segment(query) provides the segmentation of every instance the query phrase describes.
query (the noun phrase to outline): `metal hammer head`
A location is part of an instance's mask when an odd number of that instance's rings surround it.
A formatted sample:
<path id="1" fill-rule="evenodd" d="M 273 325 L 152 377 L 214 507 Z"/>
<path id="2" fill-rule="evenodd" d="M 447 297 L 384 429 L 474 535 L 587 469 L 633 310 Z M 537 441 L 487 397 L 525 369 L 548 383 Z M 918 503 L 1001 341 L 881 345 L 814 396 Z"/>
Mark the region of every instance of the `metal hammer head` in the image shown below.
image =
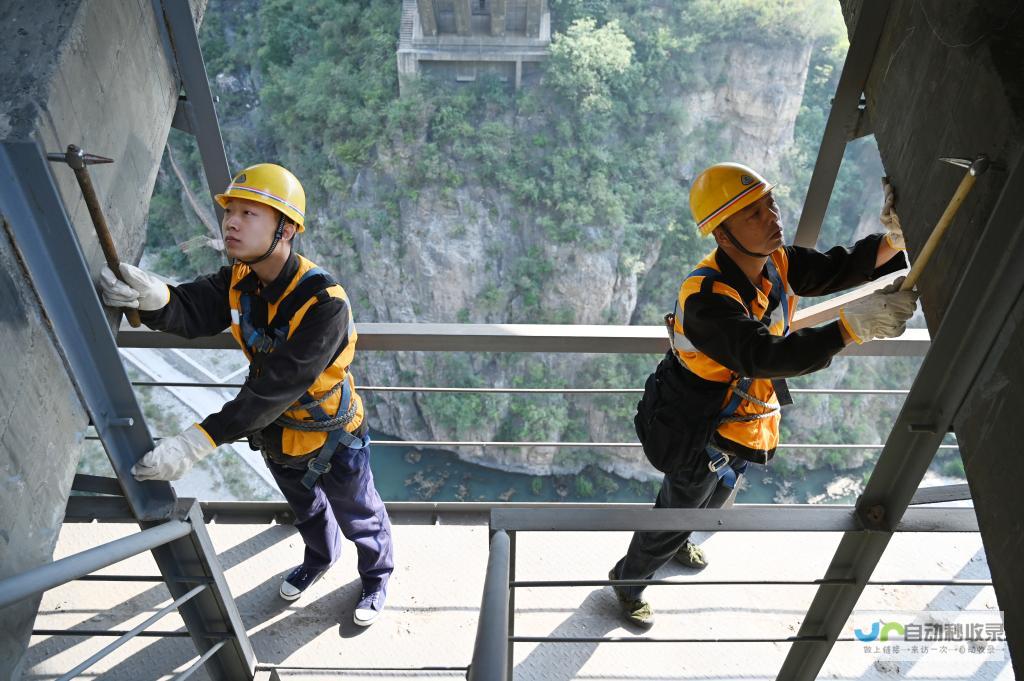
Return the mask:
<path id="1" fill-rule="evenodd" d="M 86 153 L 75 145 L 69 145 L 65 153 L 57 152 L 47 154 L 47 160 L 54 161 L 64 162 L 74 169 L 81 170 L 87 165 L 107 163 L 112 163 L 113 159 Z"/>
<path id="2" fill-rule="evenodd" d="M 972 176 L 978 176 L 984 173 L 993 165 L 988 157 L 984 154 L 980 154 L 975 159 L 961 158 L 953 158 L 945 157 L 938 160 L 968 169 Z"/>

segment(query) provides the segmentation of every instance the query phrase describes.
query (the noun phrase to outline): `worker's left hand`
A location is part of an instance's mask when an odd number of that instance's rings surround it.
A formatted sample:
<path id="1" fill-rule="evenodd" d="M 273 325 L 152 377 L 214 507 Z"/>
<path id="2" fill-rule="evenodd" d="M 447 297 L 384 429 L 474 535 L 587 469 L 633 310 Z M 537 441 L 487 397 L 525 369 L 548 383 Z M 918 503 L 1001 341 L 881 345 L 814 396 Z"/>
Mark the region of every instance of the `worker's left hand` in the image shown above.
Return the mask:
<path id="1" fill-rule="evenodd" d="M 882 184 L 884 199 L 883 206 L 880 215 L 880 221 L 887 231 L 885 238 L 888 244 L 893 248 L 899 250 L 905 250 L 906 246 L 899 218 L 894 207 L 895 196 L 893 187 L 886 177 L 882 177 Z"/>
<path id="2" fill-rule="evenodd" d="M 193 465 L 215 450 L 216 446 L 203 429 L 197 423 L 175 437 L 164 439 L 151 451 L 145 455 L 132 467 L 131 472 L 137 480 L 163 480 L 167 481 L 180 479 L 191 469 Z"/>

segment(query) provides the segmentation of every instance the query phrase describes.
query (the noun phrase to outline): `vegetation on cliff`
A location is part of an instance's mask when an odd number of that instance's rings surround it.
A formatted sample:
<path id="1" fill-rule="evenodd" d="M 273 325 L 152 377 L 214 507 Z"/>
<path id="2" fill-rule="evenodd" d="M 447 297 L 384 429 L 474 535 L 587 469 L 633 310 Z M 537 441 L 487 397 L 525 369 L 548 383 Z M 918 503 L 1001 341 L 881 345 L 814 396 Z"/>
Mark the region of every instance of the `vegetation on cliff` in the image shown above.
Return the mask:
<path id="1" fill-rule="evenodd" d="M 303 179 L 311 200 L 307 237 L 325 266 L 350 275 L 345 287 L 359 296 L 374 296 L 379 283 L 369 280 L 354 234 L 395 244 L 390 254 L 399 259 L 408 245 L 401 226 L 427 194 L 464 211 L 482 211 L 514 234 L 531 234 L 532 243 L 498 271 L 492 262 L 480 263 L 493 276 L 470 306 L 430 311 L 434 320 L 468 322 L 577 323 L 578 307 L 553 301 L 545 293 L 564 265 L 556 255 L 567 250 L 614 252 L 619 273 L 636 279 L 636 302 L 625 319 L 611 307 L 601 312 L 604 323 L 657 324 L 683 276 L 709 247 L 692 230 L 685 183 L 703 166 L 725 158 L 744 159 L 729 121 L 694 114 L 695 95 L 724 87 L 723 60 L 739 51 L 767 55 L 805 45 L 810 52 L 802 104 L 793 124 L 792 145 L 772 151 L 768 172 L 780 179 L 779 197 L 791 231 L 801 207 L 846 48 L 845 29 L 836 7 L 814 0 L 692 0 L 676 2 L 641 0 L 550 0 L 553 40 L 541 83 L 516 92 L 492 77 L 453 89 L 425 79 L 410 85 L 399 99 L 395 51 L 402 3 L 391 0 L 267 0 L 240 12 L 235 4 L 210 0 L 201 37 L 232 168 L 263 159 L 283 163 Z M 485 420 L 499 421 L 493 432 L 502 439 L 588 440 L 593 422 L 620 424 L 605 431 L 629 441 L 634 397 L 603 397 L 589 400 L 432 394 L 415 399 L 424 420 L 450 433 L 468 435 Z M 414 384 L 483 386 L 495 375 L 512 386 L 639 387 L 656 359 L 630 356 L 560 359 L 506 354 L 474 359 L 441 353 L 424 360 Z M 185 278 L 222 264 L 219 254 L 207 248 L 179 249 L 178 244 L 209 233 L 209 219 L 196 213 L 184 195 L 205 196 L 197 153 L 186 137 L 174 132 L 151 206 L 147 247 L 163 271 Z M 813 397 L 786 421 L 784 439 L 803 442 L 867 442 L 884 440 L 898 403 L 890 399 Z M 848 242 L 865 208 L 865 177 L 879 173 L 871 139 L 851 144 L 822 232 L 822 243 Z M 915 365 L 905 360 L 840 361 L 834 370 L 813 379 L 835 387 L 908 387 Z M 864 462 L 863 452 L 817 450 L 780 456 L 783 472 L 824 464 L 840 468 Z M 560 451 L 554 464 L 576 469 L 594 459 L 594 452 Z M 471 187 L 480 198 L 468 208 L 458 197 Z M 589 478 L 577 483 L 585 490 L 602 485 Z M 448 237 L 458 240 L 462 227 L 454 222 Z M 361 321 L 400 321 L 362 316 Z"/>

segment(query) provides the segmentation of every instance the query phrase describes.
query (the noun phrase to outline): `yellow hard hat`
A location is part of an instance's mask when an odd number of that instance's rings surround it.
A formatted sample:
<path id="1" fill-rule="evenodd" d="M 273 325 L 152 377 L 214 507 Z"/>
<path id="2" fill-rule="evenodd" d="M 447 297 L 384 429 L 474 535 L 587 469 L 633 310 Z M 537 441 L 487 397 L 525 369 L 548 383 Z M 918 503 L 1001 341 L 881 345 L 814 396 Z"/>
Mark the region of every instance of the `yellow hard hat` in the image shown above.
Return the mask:
<path id="1" fill-rule="evenodd" d="M 279 210 L 298 226 L 297 232 L 304 231 L 305 194 L 301 184 L 291 172 L 279 165 L 264 163 L 247 167 L 235 176 L 224 193 L 215 195 L 215 199 L 222 207 L 226 207 L 227 200 L 237 198 L 255 201 Z"/>
<path id="2" fill-rule="evenodd" d="M 692 184 L 690 191 L 690 205 L 693 216 L 702 235 L 708 235 L 729 217 L 768 194 L 775 187 L 764 179 L 760 174 L 748 167 L 740 164 L 727 162 L 713 165 L 699 174 Z"/>

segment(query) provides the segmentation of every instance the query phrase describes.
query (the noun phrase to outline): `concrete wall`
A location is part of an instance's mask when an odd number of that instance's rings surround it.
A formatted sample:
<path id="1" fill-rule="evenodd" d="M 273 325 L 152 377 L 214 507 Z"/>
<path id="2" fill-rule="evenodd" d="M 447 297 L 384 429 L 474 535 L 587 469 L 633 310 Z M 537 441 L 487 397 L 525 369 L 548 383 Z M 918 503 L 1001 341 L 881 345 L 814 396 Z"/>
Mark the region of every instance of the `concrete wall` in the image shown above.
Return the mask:
<path id="1" fill-rule="evenodd" d="M 918 253 L 963 176 L 963 171 L 937 161 L 940 156 L 973 156 L 982 152 L 1003 163 L 1014 163 L 1024 146 L 1024 16 L 1012 0 L 953 3 L 893 1 L 866 88 L 876 139 L 886 171 L 893 179 L 911 257 Z M 1005 623 L 1018 678 L 1024 678 L 1024 580 L 1019 579 L 1024 558 L 1024 496 L 1019 492 L 1024 473 L 1022 442 L 1015 429 L 1024 408 L 1024 392 L 1020 387 L 1024 372 L 1024 302 L 1020 302 L 1005 322 L 998 342 L 954 422 L 1000 607 L 1006 612 Z M 935 334 L 1003 185 L 1006 174 L 991 172 L 980 178 L 918 285 L 929 329 Z M 844 0 L 842 4 L 849 27 L 853 25 L 862 0 Z"/>
<path id="2" fill-rule="evenodd" d="M 70 143 L 116 160 L 113 165 L 93 166 L 91 173 L 122 260 L 137 263 L 144 241 L 144 222 L 179 90 L 171 53 L 161 37 L 162 16 L 156 14 L 151 0 L 41 2 L 20 0 L 4 3 L 0 13 L 3 38 L 0 42 L 0 140 L 36 140 L 46 151 L 62 151 Z M 9 230 L 0 235 L 0 346 L 6 349 L 0 363 L 0 579 L 50 562 L 88 421 L 25 271 L 21 267 Z M 18 678 L 39 599 L 30 599 L 5 609 L 0 617 L 0 679 Z M 56 164 L 51 168 L 93 273 L 97 276 L 103 259 L 88 213 L 71 169 Z M 193 1 L 194 7 L 205 8 L 205 0 Z"/>

